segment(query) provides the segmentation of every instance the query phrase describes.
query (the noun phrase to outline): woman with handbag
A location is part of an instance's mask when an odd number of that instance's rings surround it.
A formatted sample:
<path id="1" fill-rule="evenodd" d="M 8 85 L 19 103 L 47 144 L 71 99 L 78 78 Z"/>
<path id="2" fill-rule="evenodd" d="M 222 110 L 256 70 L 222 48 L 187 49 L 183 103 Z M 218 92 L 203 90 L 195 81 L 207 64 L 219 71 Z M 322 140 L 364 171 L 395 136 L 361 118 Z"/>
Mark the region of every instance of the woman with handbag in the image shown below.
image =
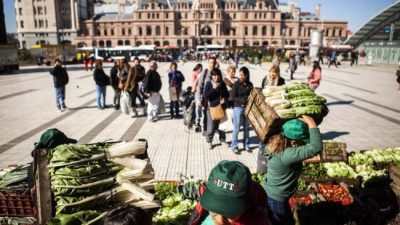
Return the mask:
<path id="1" fill-rule="evenodd" d="M 179 114 L 179 101 L 178 101 L 182 88 L 182 84 L 185 80 L 185 79 L 182 73 L 178 70 L 177 69 L 177 64 L 176 62 L 172 62 L 170 68 L 171 71 L 168 74 L 169 82 L 170 102 L 170 109 L 171 119 L 178 118 L 182 118 Z"/>
<path id="2" fill-rule="evenodd" d="M 211 79 L 205 85 L 203 95 L 204 99 L 207 101 L 209 106 L 207 112 L 208 123 L 207 124 L 207 134 L 206 139 L 209 146 L 209 150 L 213 148 L 212 142 L 215 132 L 218 131 L 219 137 L 221 143 L 227 145 L 226 140 L 226 136 L 224 131 L 219 130 L 219 124 L 221 120 L 225 119 L 226 115 L 225 114 L 226 104 L 229 97 L 229 93 L 225 84 L 222 79 L 222 74 L 220 69 L 214 68 L 211 72 Z"/>
<path id="3" fill-rule="evenodd" d="M 108 77 L 105 73 L 103 69 L 102 62 L 102 60 L 96 60 L 95 65 L 94 75 L 94 79 L 96 84 L 96 96 L 97 108 L 102 110 L 107 107 L 105 101 L 106 97 L 106 86 L 111 84 L 110 83 L 110 77 Z"/>
<path id="4" fill-rule="evenodd" d="M 234 84 L 232 90 L 232 97 L 234 104 L 233 116 L 233 120 L 234 126 L 232 136 L 232 150 L 235 154 L 239 154 L 238 145 L 238 134 L 240 129 L 240 125 L 243 124 L 243 140 L 244 150 L 251 152 L 249 145 L 249 123 L 244 113 L 247 102 L 248 97 L 253 89 L 253 85 L 250 81 L 249 76 L 250 76 L 249 71 L 247 67 L 242 67 L 239 71 L 239 79 Z"/>

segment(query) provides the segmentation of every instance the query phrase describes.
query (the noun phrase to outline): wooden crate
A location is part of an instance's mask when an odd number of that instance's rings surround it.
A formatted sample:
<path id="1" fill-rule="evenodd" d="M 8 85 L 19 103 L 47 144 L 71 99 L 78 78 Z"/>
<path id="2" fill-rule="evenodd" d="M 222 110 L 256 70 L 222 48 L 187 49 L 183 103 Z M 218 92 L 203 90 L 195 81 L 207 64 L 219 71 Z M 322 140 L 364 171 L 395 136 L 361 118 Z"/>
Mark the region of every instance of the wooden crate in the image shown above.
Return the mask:
<path id="1" fill-rule="evenodd" d="M 50 178 L 47 166 L 48 164 L 47 149 L 38 149 L 36 155 L 35 160 L 36 172 L 35 176 L 36 194 L 36 203 L 38 210 L 37 221 L 39 225 L 44 225 L 48 223 L 52 217 L 53 208 L 52 207 L 52 201 L 50 183 Z"/>
<path id="2" fill-rule="evenodd" d="M 267 104 L 260 88 L 254 88 L 249 96 L 247 105 L 245 109 L 245 114 L 248 119 L 252 125 L 261 143 L 266 143 L 269 137 L 277 132 L 279 132 L 284 121 L 278 116 L 274 109 Z"/>
<path id="3" fill-rule="evenodd" d="M 335 162 L 339 161 L 348 162 L 348 154 L 346 149 L 346 145 L 345 143 L 337 142 L 323 142 L 323 149 L 321 153 L 315 156 L 304 161 L 306 163 L 312 163 L 331 162 Z M 331 149 L 333 148 L 338 149 L 336 152 L 332 152 Z"/>

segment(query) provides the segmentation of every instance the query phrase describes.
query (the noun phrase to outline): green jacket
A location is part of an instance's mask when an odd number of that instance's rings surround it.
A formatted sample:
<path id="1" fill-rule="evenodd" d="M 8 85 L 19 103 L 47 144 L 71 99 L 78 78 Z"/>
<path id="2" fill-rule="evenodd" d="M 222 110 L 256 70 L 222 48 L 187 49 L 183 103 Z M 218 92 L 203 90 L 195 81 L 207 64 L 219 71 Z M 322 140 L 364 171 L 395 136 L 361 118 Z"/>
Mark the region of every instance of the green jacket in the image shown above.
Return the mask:
<path id="1" fill-rule="evenodd" d="M 282 154 L 268 156 L 268 167 L 267 174 L 262 184 L 268 196 L 277 201 L 287 201 L 295 192 L 297 188 L 298 179 L 302 170 L 302 161 L 316 155 L 322 151 L 322 141 L 319 129 L 317 128 L 309 128 L 310 138 L 310 143 L 299 147 L 293 147 L 286 148 Z"/>

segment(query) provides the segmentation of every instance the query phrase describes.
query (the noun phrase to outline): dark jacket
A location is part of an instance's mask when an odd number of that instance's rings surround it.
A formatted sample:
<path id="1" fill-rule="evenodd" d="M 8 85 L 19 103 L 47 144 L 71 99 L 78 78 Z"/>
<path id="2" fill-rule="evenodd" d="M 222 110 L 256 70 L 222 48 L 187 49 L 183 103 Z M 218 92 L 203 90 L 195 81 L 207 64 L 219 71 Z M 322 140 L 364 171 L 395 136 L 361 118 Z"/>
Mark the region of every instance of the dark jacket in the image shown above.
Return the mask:
<path id="1" fill-rule="evenodd" d="M 210 80 L 205 84 L 203 96 L 206 101 L 206 102 L 210 102 L 210 106 L 213 107 L 217 106 L 220 104 L 220 100 L 222 97 L 225 101 L 224 107 L 226 108 L 226 104 L 229 97 L 229 93 L 225 84 L 222 80 L 218 88 L 214 89 L 212 83 L 214 81 Z"/>
<path id="2" fill-rule="evenodd" d="M 137 73 L 135 81 L 136 79 L 137 83 L 143 80 L 144 79 L 146 74 L 145 69 L 142 65 L 137 65 L 138 69 L 138 73 Z"/>
<path id="3" fill-rule="evenodd" d="M 249 96 L 253 88 L 253 84 L 249 81 L 248 83 L 247 81 L 247 85 L 242 81 L 241 80 L 237 80 L 233 85 L 232 90 L 232 99 L 234 103 L 234 107 L 245 107 L 247 103 L 248 96 Z"/>
<path id="4" fill-rule="evenodd" d="M 51 68 L 50 74 L 53 76 L 54 86 L 56 88 L 62 87 L 69 83 L 69 79 L 68 74 L 66 70 L 66 69 L 61 66 L 55 66 L 52 70 Z"/>
<path id="5" fill-rule="evenodd" d="M 243 215 L 239 220 L 234 223 L 236 225 L 271 225 L 271 224 L 266 206 L 267 196 L 261 185 L 253 181 L 252 180 L 251 189 L 251 198 L 246 203 L 246 209 Z M 188 225 L 200 225 L 204 219 L 208 216 L 209 212 L 204 209 L 199 202 L 198 202 L 189 219 Z M 200 186 L 199 192 L 201 196 L 204 192 L 206 186 Z"/>
<path id="6" fill-rule="evenodd" d="M 162 84 L 160 76 L 157 71 L 152 70 L 148 70 L 148 71 L 144 79 L 144 89 L 145 93 L 158 92 L 161 90 Z"/>
<path id="7" fill-rule="evenodd" d="M 105 73 L 103 69 L 102 68 L 100 69 L 95 69 L 94 74 L 94 78 L 96 85 L 103 86 L 109 85 L 110 83 L 110 79 Z"/>
<path id="8" fill-rule="evenodd" d="M 119 81 L 120 81 L 118 76 L 119 70 L 116 66 L 112 67 L 110 71 L 111 85 L 114 89 L 118 89 L 118 87 Z"/>
<path id="9" fill-rule="evenodd" d="M 264 77 L 262 81 L 262 83 L 261 88 L 263 89 L 268 85 L 268 81 L 267 77 Z M 280 86 L 285 85 L 285 79 L 281 77 L 279 77 L 277 86 Z"/>
<path id="10" fill-rule="evenodd" d="M 182 82 L 186 81 L 185 80 L 185 78 L 181 72 L 181 71 L 176 70 L 178 71 L 172 71 L 168 73 L 169 83 L 170 87 L 176 87 L 178 96 L 182 89 Z"/>

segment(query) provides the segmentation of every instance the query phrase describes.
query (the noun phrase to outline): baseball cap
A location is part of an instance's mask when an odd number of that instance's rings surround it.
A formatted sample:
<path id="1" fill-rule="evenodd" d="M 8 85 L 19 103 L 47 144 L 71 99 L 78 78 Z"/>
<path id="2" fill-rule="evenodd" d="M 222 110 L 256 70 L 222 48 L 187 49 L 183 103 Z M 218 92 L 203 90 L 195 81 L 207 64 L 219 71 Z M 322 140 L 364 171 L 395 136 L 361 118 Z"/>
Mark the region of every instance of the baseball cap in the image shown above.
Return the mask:
<path id="1" fill-rule="evenodd" d="M 207 188 L 204 192 L 200 200 L 200 203 L 202 207 L 209 211 L 229 218 L 240 214 L 244 210 L 246 199 L 250 196 L 251 176 L 249 169 L 241 163 L 237 161 L 231 161 L 223 160 L 214 167 L 210 173 L 208 180 Z"/>
<path id="2" fill-rule="evenodd" d="M 57 147 L 59 145 L 73 143 L 77 143 L 77 140 L 69 138 L 61 131 L 56 128 L 52 128 L 47 130 L 41 135 L 39 142 L 36 145 L 35 149 L 43 148 L 47 148 L 49 149 Z"/>
<path id="3" fill-rule="evenodd" d="M 285 137 L 289 139 L 295 140 L 299 140 L 303 141 L 307 143 L 309 142 L 309 131 L 308 127 L 305 123 L 298 119 L 294 119 L 287 121 L 283 126 L 283 132 Z"/>

